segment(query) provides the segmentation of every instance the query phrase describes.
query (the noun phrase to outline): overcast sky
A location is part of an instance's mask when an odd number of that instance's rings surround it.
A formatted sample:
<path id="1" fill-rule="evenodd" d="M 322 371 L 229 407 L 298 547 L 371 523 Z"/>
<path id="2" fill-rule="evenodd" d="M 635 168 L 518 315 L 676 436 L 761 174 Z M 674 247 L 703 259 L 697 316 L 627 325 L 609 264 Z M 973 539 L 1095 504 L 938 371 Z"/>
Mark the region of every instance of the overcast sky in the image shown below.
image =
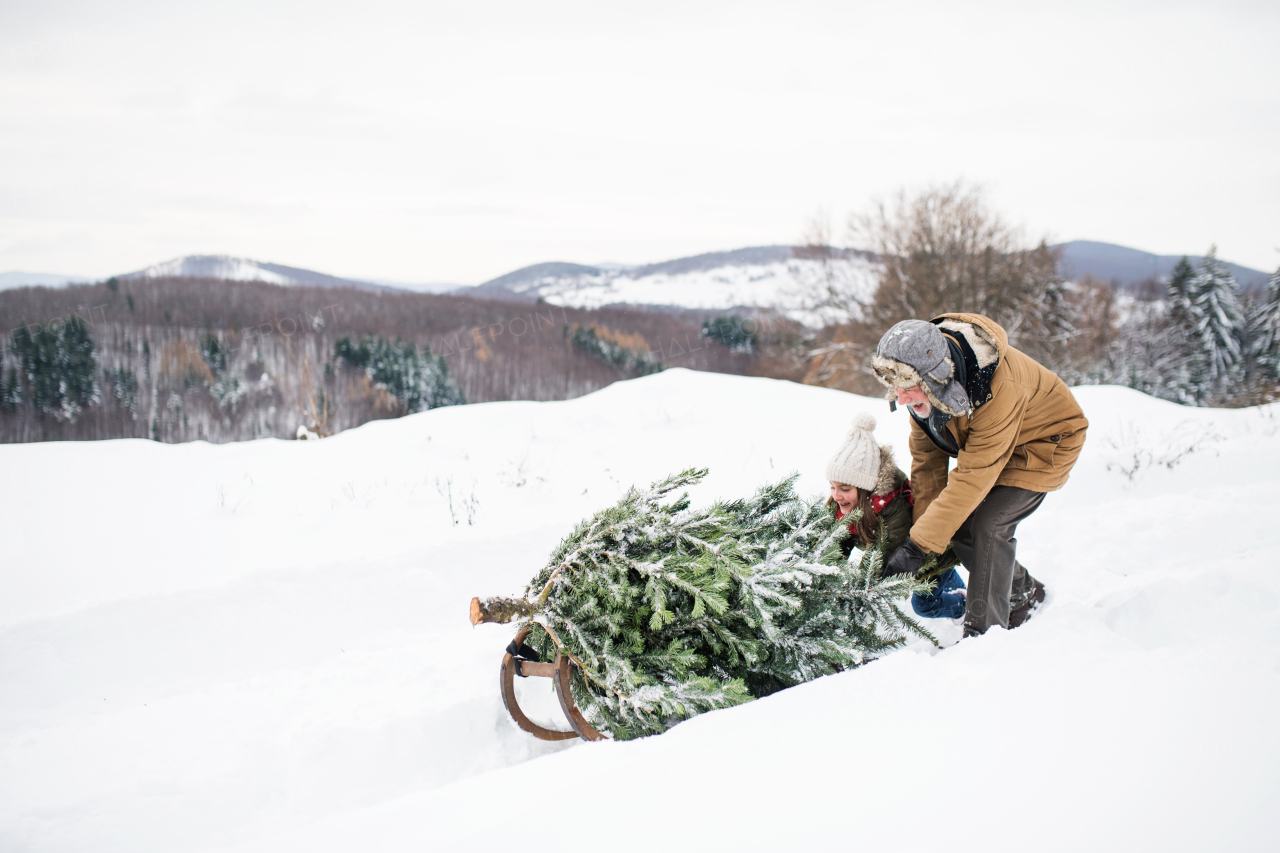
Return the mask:
<path id="1" fill-rule="evenodd" d="M 186 254 L 231 254 L 350 276 L 471 284 L 541 260 L 639 263 L 743 246 L 795 242 L 819 207 L 837 219 L 901 188 L 961 179 L 985 185 L 991 205 L 1036 238 L 1103 240 L 1164 254 L 1203 252 L 1216 242 L 1221 257 L 1268 271 L 1280 265 L 1280 10 L 1278 3 L 748 3 L 344 2 L 4 2 L 0 4 L 0 269 L 106 276 Z"/>

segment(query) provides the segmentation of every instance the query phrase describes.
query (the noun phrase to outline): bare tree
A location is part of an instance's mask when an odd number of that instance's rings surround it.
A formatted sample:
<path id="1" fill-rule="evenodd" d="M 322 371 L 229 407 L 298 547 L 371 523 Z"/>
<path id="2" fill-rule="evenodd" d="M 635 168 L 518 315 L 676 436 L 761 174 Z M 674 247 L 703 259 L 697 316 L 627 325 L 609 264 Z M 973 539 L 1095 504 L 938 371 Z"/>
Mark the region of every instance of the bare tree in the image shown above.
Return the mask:
<path id="1" fill-rule="evenodd" d="M 1108 367 L 1118 340 L 1119 328 L 1119 311 L 1114 290 L 1110 284 L 1086 273 L 1067 292 L 1068 304 L 1075 330 L 1064 363 L 1056 364 L 1055 369 L 1067 382 L 1083 384 L 1110 381 Z"/>
<path id="2" fill-rule="evenodd" d="M 815 350 L 808 381 L 867 393 L 877 388 L 868 372 L 869 357 L 884 330 L 904 319 L 927 319 L 945 312 L 971 312 L 989 316 L 1006 328 L 1014 345 L 1048 364 L 1065 363 L 1074 336 L 1073 301 L 1058 270 L 1058 256 L 1044 241 L 1028 246 L 1020 233 L 987 207 L 980 188 L 957 183 L 929 187 L 913 195 L 901 190 L 891 201 L 875 203 L 869 211 L 849 218 L 848 242 L 873 251 L 880 263 L 879 282 L 869 302 L 845 326 L 832 332 L 830 345 Z M 831 305 L 848 303 L 848 295 L 832 293 Z"/>
<path id="3" fill-rule="evenodd" d="M 911 197 L 900 191 L 891 207 L 879 202 L 870 213 L 851 218 L 850 239 L 867 245 L 880 256 L 883 267 L 881 281 L 868 312 L 868 320 L 884 328 L 909 317 L 925 319 L 946 312 L 979 312 L 1001 323 L 1013 339 L 1035 344 L 1030 339 L 1048 336 L 1063 337 L 1069 330 L 1057 254 L 1043 239 L 1035 246 L 1026 246 L 1020 233 L 985 205 L 981 189 L 959 183 L 931 187 Z"/>

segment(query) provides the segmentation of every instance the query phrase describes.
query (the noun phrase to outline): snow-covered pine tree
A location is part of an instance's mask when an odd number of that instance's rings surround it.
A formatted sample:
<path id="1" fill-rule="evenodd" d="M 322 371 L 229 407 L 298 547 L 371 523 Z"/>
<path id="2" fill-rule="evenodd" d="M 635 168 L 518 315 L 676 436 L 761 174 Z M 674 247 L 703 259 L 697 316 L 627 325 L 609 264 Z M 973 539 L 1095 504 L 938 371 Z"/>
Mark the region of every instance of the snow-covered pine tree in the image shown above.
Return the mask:
<path id="1" fill-rule="evenodd" d="M 1179 327 L 1190 330 L 1198 327 L 1198 310 L 1194 303 L 1194 295 L 1190 286 L 1195 276 L 1195 271 L 1188 258 L 1184 255 L 1172 270 L 1167 287 L 1168 310 L 1171 323 Z"/>
<path id="2" fill-rule="evenodd" d="M 1184 337 L 1183 332 L 1171 322 L 1166 305 L 1162 303 L 1145 303 L 1140 301 L 1131 306 L 1111 353 L 1104 381 L 1125 385 L 1156 397 L 1194 406 L 1198 401 L 1186 355 L 1186 348 L 1180 344 Z"/>
<path id="3" fill-rule="evenodd" d="M 465 404 L 466 400 L 461 390 L 449 374 L 447 364 L 442 356 L 433 357 L 426 346 L 420 354 L 415 343 L 398 340 L 393 341 L 368 335 L 363 340 L 353 340 L 346 335 L 335 342 L 334 359 L 348 367 L 362 369 L 373 382 L 384 388 L 401 402 L 409 414 L 439 407 Z"/>
<path id="4" fill-rule="evenodd" d="M 1167 287 L 1168 321 L 1166 329 L 1159 330 L 1155 340 L 1151 341 L 1151 357 L 1136 368 L 1150 372 L 1156 362 L 1164 365 L 1158 371 L 1158 386 L 1157 395 L 1183 403 L 1200 404 L 1207 392 L 1208 382 L 1207 356 L 1200 332 L 1202 314 L 1193 285 L 1196 275 L 1195 270 L 1187 257 L 1183 256 L 1174 267 Z M 1138 385 L 1130 386 L 1144 390 Z"/>
<path id="5" fill-rule="evenodd" d="M 1271 389 L 1280 381 L 1280 268 L 1269 277 L 1267 287 L 1260 303 L 1250 318 L 1250 354 L 1260 381 Z"/>
<path id="6" fill-rule="evenodd" d="M 1216 258 L 1216 246 L 1212 246 L 1203 260 L 1199 271 L 1189 286 L 1197 314 L 1196 319 L 1200 342 L 1206 355 L 1207 377 L 1211 391 L 1230 390 L 1229 385 L 1239 377 L 1242 364 L 1242 338 L 1245 331 L 1245 319 L 1241 306 L 1236 283 L 1227 266 Z"/>
<path id="7" fill-rule="evenodd" d="M 98 401 L 99 393 L 94 343 L 85 320 L 73 315 L 59 326 L 38 326 L 33 334 L 30 327 L 22 326 L 12 332 L 10 338 L 10 353 L 19 365 L 27 385 L 26 398 L 37 412 L 52 415 L 60 420 L 72 420 L 86 407 Z M 21 392 L 20 387 L 11 392 L 5 389 L 10 399 Z"/>
<path id="8" fill-rule="evenodd" d="M 870 547 L 856 562 L 843 560 L 837 544 L 849 520 L 838 523 L 822 501 L 808 503 L 795 496 L 792 477 L 761 489 L 750 499 L 691 509 L 687 493 L 667 502 L 671 492 L 702 480 L 707 471 L 690 469 L 640 490 L 631 489 L 617 504 L 580 523 L 560 545 L 520 598 L 494 598 L 472 602 L 472 622 L 531 622 L 527 643 L 547 661 L 559 650 L 574 662 L 573 699 L 592 725 L 618 740 L 658 733 L 697 713 L 733 705 L 865 661 L 906 641 L 907 634 L 930 636 L 899 607 L 903 597 L 923 586 L 906 577 L 881 578 L 882 548 Z"/>
<path id="9" fill-rule="evenodd" d="M 5 367 L 5 359 L 2 344 L 0 344 L 0 411 L 7 412 L 16 410 L 22 402 L 22 389 L 15 364 L 9 365 L 6 374 Z"/>

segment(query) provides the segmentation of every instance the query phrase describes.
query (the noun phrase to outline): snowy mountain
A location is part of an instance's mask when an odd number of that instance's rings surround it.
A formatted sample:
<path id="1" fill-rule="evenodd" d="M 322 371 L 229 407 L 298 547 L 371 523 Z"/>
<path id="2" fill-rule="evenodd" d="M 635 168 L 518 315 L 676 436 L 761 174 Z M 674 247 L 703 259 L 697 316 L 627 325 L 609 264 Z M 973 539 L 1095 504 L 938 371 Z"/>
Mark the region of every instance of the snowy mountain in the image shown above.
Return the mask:
<path id="1" fill-rule="evenodd" d="M 837 256 L 826 262 L 798 257 L 795 246 L 764 246 L 717 252 L 636 267 L 550 262 L 525 267 L 461 292 L 482 297 L 546 302 L 573 307 L 594 308 L 612 304 L 635 304 L 711 310 L 742 308 L 777 308 L 793 318 L 814 326 L 839 317 L 812 311 L 814 292 L 830 277 L 851 284 L 853 290 L 868 297 L 874 292 L 878 267 L 874 254 L 849 250 L 833 250 Z M 1087 274 L 1128 287 L 1152 276 L 1167 276 L 1180 256 L 1159 256 L 1126 247 L 1091 241 L 1075 241 L 1055 246 L 1063 252 L 1062 272 L 1071 280 Z M 1242 289 L 1265 283 L 1267 273 L 1228 263 Z M 1200 256 L 1188 256 L 1193 263 L 1200 263 Z"/>
<path id="2" fill-rule="evenodd" d="M 281 285 L 302 285 L 328 287 L 357 287 L 365 289 L 388 289 L 386 285 L 376 284 L 372 282 L 341 278 L 310 270 L 222 255 L 193 255 L 178 258 L 129 273 L 122 274 L 118 278 L 205 278 L 240 281 L 258 281 Z"/>
<path id="3" fill-rule="evenodd" d="M 467 623 L 471 596 L 519 592 L 578 519 L 616 501 L 624 489 L 691 465 L 712 469 L 691 496 L 699 506 L 799 470 L 801 493 L 822 493 L 824 465 L 858 410 L 873 411 L 904 466 L 908 419 L 879 400 L 779 381 L 672 370 L 559 403 L 509 402 L 447 408 L 363 426 L 320 441 L 164 445 L 140 440 L 0 445 L 5 550 L 0 579 L 0 848 L 48 851 L 266 851 L 579 850 L 990 850 L 995 845 L 1041 850 L 1272 850 L 1274 804 L 1280 796 L 1280 732 L 1267 711 L 1280 703 L 1280 575 L 1270 569 L 1280 544 L 1280 405 L 1240 410 L 1186 409 L 1113 386 L 1075 390 L 1092 426 L 1071 481 L 1018 529 L 1019 557 L 1050 589 L 1047 606 L 1024 627 L 957 642 L 958 627 L 935 624 L 943 649 L 920 642 L 865 666 L 684 723 L 660 737 L 622 743 L 540 742 L 521 732 L 503 711 L 495 675 L 512 628 Z M 545 725 L 564 725 L 544 679 L 520 683 L 521 704 Z"/>
<path id="4" fill-rule="evenodd" d="M 792 246 L 767 246 L 712 253 L 630 268 L 613 266 L 609 268 L 557 262 L 529 266 L 484 283 L 467 293 L 483 297 L 547 302 L 571 307 L 594 308 L 612 304 L 637 304 L 724 311 L 735 308 L 777 308 L 799 321 L 819 325 L 828 317 L 812 310 L 814 290 L 827 276 L 839 276 L 869 296 L 875 287 L 876 265 L 870 254 L 838 249 L 834 258 L 824 261 L 796 257 Z"/>

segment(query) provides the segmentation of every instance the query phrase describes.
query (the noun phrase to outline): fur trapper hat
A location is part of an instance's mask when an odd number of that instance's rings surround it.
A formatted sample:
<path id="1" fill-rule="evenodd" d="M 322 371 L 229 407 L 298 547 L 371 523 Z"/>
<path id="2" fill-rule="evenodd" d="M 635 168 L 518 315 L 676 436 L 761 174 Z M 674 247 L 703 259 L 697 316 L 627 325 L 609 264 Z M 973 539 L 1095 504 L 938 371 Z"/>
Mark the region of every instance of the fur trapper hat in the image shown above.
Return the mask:
<path id="1" fill-rule="evenodd" d="M 955 378 L 955 369 L 951 359 L 947 342 L 940 329 L 932 323 L 919 320 L 905 320 L 896 324 L 882 337 L 871 365 L 877 377 L 889 390 L 888 399 L 896 397 L 894 389 L 920 387 L 933 406 L 945 413 L 955 416 L 970 414 L 972 407 L 964 387 Z"/>

